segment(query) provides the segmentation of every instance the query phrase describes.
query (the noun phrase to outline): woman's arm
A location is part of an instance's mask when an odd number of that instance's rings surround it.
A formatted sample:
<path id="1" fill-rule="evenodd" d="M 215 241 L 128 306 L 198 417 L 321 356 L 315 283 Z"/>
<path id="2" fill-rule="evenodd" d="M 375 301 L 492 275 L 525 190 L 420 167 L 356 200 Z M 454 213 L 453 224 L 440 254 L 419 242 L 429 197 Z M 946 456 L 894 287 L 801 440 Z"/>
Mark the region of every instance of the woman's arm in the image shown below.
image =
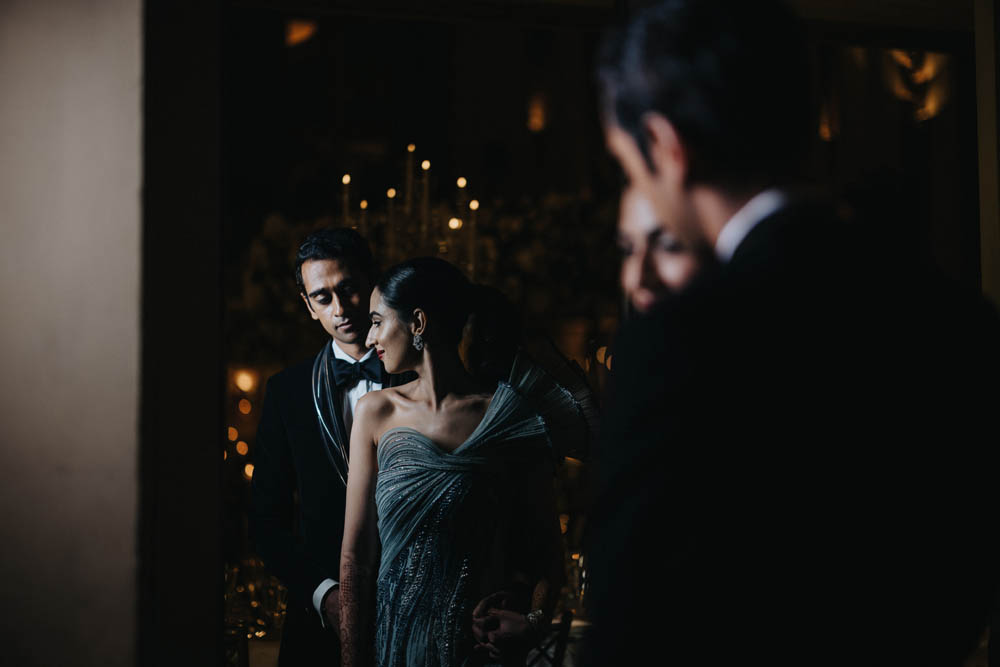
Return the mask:
<path id="1" fill-rule="evenodd" d="M 511 535 L 517 542 L 514 552 L 518 554 L 509 589 L 492 594 L 480 601 L 473 613 L 473 633 L 479 650 L 495 659 L 516 664 L 546 634 L 561 589 L 565 581 L 564 553 L 556 506 L 554 482 L 551 468 L 529 474 L 520 496 L 521 502 L 514 515 L 524 520 Z M 531 612 L 541 612 L 541 617 L 534 616 Z"/>
<path id="2" fill-rule="evenodd" d="M 375 392 L 361 398 L 356 407 L 350 443 L 350 464 L 347 487 L 345 523 L 340 562 L 340 631 L 342 643 L 342 667 L 355 667 L 372 663 L 374 648 L 374 608 L 378 550 L 377 517 L 374 496 L 377 469 L 375 433 L 381 412 L 387 402 Z"/>

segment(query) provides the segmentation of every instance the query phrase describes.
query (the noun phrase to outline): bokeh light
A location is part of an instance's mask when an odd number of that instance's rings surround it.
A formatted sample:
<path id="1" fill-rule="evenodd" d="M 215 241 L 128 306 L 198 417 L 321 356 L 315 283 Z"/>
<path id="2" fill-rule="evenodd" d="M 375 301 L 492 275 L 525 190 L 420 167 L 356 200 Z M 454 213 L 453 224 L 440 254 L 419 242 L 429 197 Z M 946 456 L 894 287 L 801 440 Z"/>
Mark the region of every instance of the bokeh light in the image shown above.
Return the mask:
<path id="1" fill-rule="evenodd" d="M 317 25 L 315 21 L 299 20 L 291 20 L 286 23 L 285 40 L 287 47 L 296 46 L 308 40 L 313 37 L 317 30 Z"/>
<path id="2" fill-rule="evenodd" d="M 250 392 L 254 390 L 257 385 L 257 374 L 250 370 L 243 369 L 238 371 L 234 374 L 234 381 L 239 389 L 245 392 Z"/>

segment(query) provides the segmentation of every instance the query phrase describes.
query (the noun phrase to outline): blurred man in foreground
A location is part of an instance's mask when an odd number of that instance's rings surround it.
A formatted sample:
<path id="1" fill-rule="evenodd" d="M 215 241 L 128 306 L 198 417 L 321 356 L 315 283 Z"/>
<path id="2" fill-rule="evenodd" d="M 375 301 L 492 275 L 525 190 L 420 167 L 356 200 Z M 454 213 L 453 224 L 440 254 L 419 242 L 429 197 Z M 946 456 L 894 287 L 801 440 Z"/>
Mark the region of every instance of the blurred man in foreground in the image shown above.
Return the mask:
<path id="1" fill-rule="evenodd" d="M 616 346 L 615 392 L 606 418 L 590 544 L 595 626 L 592 664 L 959 665 L 980 636 L 994 595 L 997 567 L 992 423 L 986 420 L 996 402 L 998 320 L 977 294 L 965 294 L 893 247 L 874 247 L 834 216 L 828 202 L 797 196 L 794 183 L 812 124 L 801 27 L 777 3 L 728 0 L 669 0 L 638 13 L 606 50 L 599 68 L 606 142 L 634 188 L 649 200 L 666 230 L 692 249 L 714 253 L 719 266 L 696 277 L 684 291 L 623 328 Z"/>

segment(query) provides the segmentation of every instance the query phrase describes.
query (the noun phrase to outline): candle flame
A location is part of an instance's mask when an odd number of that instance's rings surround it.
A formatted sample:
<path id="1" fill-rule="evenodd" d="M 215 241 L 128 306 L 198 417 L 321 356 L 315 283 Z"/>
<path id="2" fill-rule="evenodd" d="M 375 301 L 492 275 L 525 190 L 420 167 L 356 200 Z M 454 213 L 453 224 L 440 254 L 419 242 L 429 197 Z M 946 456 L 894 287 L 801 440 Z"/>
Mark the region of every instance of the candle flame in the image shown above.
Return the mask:
<path id="1" fill-rule="evenodd" d="M 464 177 L 459 177 L 457 180 L 457 186 L 460 188 L 465 188 L 467 184 L 467 179 Z"/>
<path id="2" fill-rule="evenodd" d="M 349 173 L 346 173 L 342 178 L 342 182 L 344 185 L 348 185 L 351 181 L 351 177 Z"/>
<path id="3" fill-rule="evenodd" d="M 474 211 L 479 209 L 480 204 L 478 200 L 474 199 L 469 202 L 469 208 Z"/>
<path id="4" fill-rule="evenodd" d="M 430 161 L 428 160 L 423 160 L 421 164 L 421 168 L 425 171 L 429 170 L 431 165 Z"/>
<path id="5" fill-rule="evenodd" d="M 387 191 L 387 197 L 391 199 L 396 197 L 396 192 L 395 188 L 389 188 Z"/>

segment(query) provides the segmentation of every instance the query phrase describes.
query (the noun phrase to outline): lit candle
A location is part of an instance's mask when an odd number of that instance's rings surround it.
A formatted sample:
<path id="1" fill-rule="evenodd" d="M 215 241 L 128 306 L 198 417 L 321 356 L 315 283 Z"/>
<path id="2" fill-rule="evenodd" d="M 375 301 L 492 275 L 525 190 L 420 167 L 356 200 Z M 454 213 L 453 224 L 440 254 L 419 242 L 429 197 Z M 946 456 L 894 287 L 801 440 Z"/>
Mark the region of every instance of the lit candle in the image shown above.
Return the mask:
<path id="1" fill-rule="evenodd" d="M 468 262 L 469 266 L 469 274 L 470 280 L 474 281 L 476 273 L 476 259 L 477 229 L 477 212 L 480 205 L 478 200 L 472 199 L 469 203 L 469 231 L 468 246 L 469 258 Z"/>
<path id="2" fill-rule="evenodd" d="M 405 171 L 404 194 L 404 213 L 409 218 L 412 214 L 414 179 L 414 155 L 416 147 L 412 143 L 407 146 L 407 154 Z"/>
<path id="3" fill-rule="evenodd" d="M 368 232 L 367 219 L 367 212 L 368 204 L 367 200 L 362 200 L 359 205 L 361 210 L 359 228 L 360 234 L 367 239 Z"/>
<path id="4" fill-rule="evenodd" d="M 390 263 L 395 263 L 395 258 L 396 233 L 394 221 L 394 214 L 395 200 L 397 193 L 394 187 L 387 190 L 387 219 L 386 238 L 387 258 Z"/>
<path id="5" fill-rule="evenodd" d="M 456 198 L 456 209 L 459 213 L 459 215 L 463 215 L 467 205 L 468 197 L 468 191 L 466 187 L 469 183 L 465 177 L 459 177 L 456 182 L 457 187 Z"/>
<path id="6" fill-rule="evenodd" d="M 431 164 L 429 160 L 423 160 L 421 164 L 422 174 L 421 208 L 420 221 L 420 241 L 422 250 L 427 247 L 428 239 L 429 221 L 430 213 L 429 190 L 429 171 Z"/>
<path id="7" fill-rule="evenodd" d="M 342 192 L 342 217 L 343 219 L 342 224 L 346 227 L 350 226 L 349 213 L 349 188 L 351 180 L 351 177 L 349 173 L 345 173 L 342 178 L 343 189 Z"/>

